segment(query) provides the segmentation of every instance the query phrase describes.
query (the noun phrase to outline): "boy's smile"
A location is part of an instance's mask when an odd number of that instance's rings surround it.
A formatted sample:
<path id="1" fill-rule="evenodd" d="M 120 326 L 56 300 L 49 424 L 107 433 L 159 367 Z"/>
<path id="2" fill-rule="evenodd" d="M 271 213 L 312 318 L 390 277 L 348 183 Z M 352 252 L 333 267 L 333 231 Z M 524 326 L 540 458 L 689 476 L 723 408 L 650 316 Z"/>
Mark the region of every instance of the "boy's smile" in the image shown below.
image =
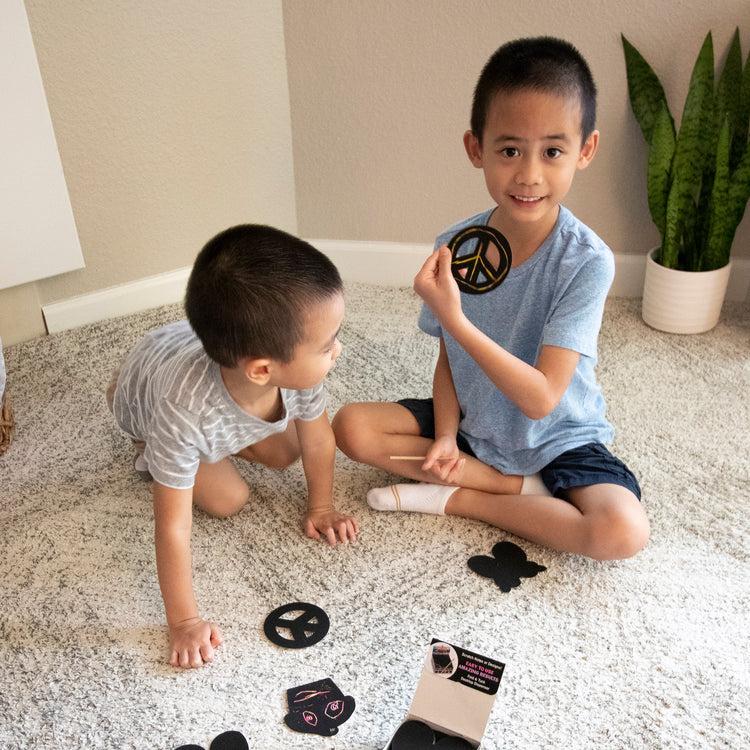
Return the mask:
<path id="1" fill-rule="evenodd" d="M 488 191 L 498 205 L 490 223 L 509 237 L 514 254 L 514 266 L 518 244 L 536 243 L 535 250 L 553 227 L 558 215 L 558 206 L 569 190 L 576 170 L 585 168 L 594 156 L 598 143 L 598 132 L 594 131 L 582 146 L 580 105 L 577 101 L 547 92 L 527 89 L 496 95 L 490 106 L 481 143 L 470 130 L 464 136 L 466 151 L 473 165 L 483 170 Z M 522 263 L 530 253 L 522 252 L 518 260 Z"/>

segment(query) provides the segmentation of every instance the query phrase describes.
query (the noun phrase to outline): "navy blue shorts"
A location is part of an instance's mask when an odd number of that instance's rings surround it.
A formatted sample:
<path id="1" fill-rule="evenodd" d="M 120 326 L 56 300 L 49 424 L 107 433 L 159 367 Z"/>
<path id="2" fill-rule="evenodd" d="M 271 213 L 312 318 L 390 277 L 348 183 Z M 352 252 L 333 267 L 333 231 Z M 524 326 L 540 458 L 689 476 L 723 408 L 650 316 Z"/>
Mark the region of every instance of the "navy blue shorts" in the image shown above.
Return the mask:
<path id="1" fill-rule="evenodd" d="M 641 497 L 641 489 L 635 476 L 621 460 L 617 458 L 601 443 L 590 443 L 564 452 L 539 471 L 542 480 L 554 497 L 562 497 L 566 489 L 582 486 L 590 486 L 598 484 L 614 484 L 628 488 L 640 501 Z M 433 399 L 404 399 L 397 402 L 410 411 L 418 423 L 421 436 L 435 440 Z M 459 433 L 456 438 L 459 450 L 471 456 L 476 457 L 467 440 Z"/>

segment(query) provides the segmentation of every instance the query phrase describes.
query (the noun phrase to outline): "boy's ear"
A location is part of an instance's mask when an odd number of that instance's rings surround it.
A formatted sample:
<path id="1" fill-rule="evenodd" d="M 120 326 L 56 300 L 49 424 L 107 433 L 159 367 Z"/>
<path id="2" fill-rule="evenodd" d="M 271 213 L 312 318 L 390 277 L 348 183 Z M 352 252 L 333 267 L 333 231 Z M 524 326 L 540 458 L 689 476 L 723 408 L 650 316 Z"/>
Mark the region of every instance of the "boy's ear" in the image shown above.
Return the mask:
<path id="1" fill-rule="evenodd" d="M 465 149 L 468 157 L 474 167 L 478 168 L 482 168 L 482 149 L 478 139 L 471 130 L 467 130 L 464 135 L 463 140 Z"/>
<path id="2" fill-rule="evenodd" d="M 577 164 L 577 169 L 581 170 L 586 168 L 592 160 L 597 150 L 599 141 L 599 130 L 593 130 L 584 143 Z"/>
<path id="3" fill-rule="evenodd" d="M 271 360 L 267 358 L 251 359 L 243 360 L 240 366 L 246 378 L 257 385 L 266 385 L 270 377 L 271 364 Z"/>

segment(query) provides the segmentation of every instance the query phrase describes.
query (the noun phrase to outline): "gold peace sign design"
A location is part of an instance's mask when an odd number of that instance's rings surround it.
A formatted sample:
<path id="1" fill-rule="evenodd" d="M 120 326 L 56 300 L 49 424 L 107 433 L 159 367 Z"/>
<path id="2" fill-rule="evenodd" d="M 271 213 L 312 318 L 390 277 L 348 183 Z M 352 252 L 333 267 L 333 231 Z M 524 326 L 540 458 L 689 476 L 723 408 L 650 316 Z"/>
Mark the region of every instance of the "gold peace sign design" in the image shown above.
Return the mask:
<path id="1" fill-rule="evenodd" d="M 493 290 L 502 283 L 510 270 L 512 259 L 510 246 L 506 238 L 498 231 L 491 227 L 478 225 L 466 228 L 455 235 L 447 245 L 451 251 L 451 271 L 461 291 L 472 294 L 481 294 Z"/>

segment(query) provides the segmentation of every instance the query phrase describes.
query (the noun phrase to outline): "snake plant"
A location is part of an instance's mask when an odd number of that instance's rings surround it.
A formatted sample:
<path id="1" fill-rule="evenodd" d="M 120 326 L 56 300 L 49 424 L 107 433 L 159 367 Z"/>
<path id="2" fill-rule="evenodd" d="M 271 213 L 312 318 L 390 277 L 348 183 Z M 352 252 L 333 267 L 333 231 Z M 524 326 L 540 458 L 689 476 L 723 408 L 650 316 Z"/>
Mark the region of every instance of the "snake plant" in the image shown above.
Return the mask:
<path id="1" fill-rule="evenodd" d="M 688 271 L 712 270 L 727 265 L 736 229 L 743 217 L 750 195 L 750 148 L 748 143 L 750 116 L 750 54 L 743 67 L 738 28 L 730 45 L 724 66 L 715 85 L 713 42 L 711 32 L 707 34 L 693 69 L 679 131 L 675 126 L 662 85 L 652 68 L 630 42 L 622 35 L 631 108 L 648 145 L 647 188 L 649 210 L 661 237 L 661 245 L 654 259 L 665 267 Z"/>

